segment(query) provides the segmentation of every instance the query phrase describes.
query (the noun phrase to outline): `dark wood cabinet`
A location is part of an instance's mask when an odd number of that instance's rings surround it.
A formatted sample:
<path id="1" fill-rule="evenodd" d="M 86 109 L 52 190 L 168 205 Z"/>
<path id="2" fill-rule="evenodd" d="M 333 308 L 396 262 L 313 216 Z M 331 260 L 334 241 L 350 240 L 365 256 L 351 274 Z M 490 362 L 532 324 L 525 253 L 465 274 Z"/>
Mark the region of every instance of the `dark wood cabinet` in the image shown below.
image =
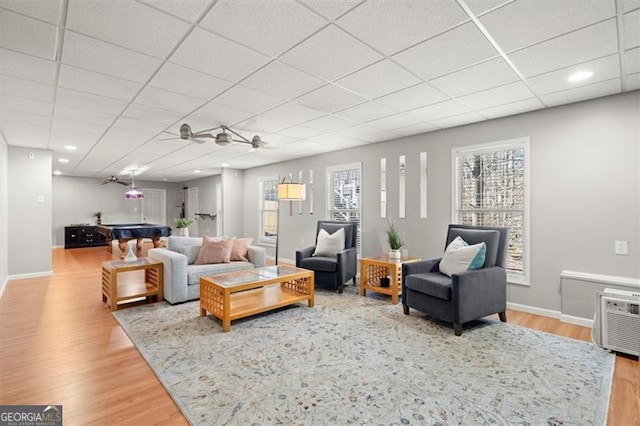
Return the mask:
<path id="1" fill-rule="evenodd" d="M 96 226 L 85 225 L 87 226 L 69 226 L 65 227 L 65 249 L 87 247 L 102 246 L 106 246 L 107 244 L 104 236 L 100 235 L 96 230 Z"/>

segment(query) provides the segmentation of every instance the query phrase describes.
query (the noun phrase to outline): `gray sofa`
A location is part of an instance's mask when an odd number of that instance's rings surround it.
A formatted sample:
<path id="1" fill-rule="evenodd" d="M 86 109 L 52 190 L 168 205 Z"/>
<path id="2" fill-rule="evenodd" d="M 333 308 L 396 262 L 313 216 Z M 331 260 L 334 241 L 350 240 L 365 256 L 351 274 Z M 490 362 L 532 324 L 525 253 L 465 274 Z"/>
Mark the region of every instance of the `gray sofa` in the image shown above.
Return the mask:
<path id="1" fill-rule="evenodd" d="M 234 261 L 229 263 L 209 264 L 200 265 L 188 264 L 188 258 L 182 251 L 184 246 L 199 246 L 203 243 L 201 237 L 170 236 L 167 240 L 167 247 L 150 249 L 147 257 L 164 262 L 164 299 L 172 304 L 199 299 L 200 279 L 202 277 L 255 268 L 264 267 L 266 255 L 265 249 L 261 247 L 249 246 L 247 257 L 249 261 Z"/>

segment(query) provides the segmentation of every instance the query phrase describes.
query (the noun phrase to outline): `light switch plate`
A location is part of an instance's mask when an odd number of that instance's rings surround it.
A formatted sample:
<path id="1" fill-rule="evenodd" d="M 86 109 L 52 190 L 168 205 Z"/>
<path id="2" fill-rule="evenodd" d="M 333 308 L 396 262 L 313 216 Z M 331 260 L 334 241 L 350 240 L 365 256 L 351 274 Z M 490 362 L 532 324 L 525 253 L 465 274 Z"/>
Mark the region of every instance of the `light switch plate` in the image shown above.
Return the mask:
<path id="1" fill-rule="evenodd" d="M 628 242 L 626 241 L 622 241 L 616 240 L 615 243 L 615 254 L 618 255 L 628 255 Z"/>

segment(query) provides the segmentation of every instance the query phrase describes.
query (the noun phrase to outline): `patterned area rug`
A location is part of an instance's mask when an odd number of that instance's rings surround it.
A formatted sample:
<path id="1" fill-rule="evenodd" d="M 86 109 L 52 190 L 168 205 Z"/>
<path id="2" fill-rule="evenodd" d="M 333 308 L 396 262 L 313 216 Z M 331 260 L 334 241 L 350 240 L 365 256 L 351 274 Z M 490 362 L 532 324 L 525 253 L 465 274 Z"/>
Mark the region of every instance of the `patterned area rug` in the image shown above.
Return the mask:
<path id="1" fill-rule="evenodd" d="M 405 317 L 400 305 L 391 305 L 386 297 L 359 297 L 351 286 L 342 294 L 317 289 L 315 307 L 297 306 L 232 322 L 231 331 L 222 334 L 220 321 L 210 316 L 200 318 L 198 301 L 172 306 L 165 302 L 119 310 L 114 315 L 190 422 L 195 425 L 250 424 L 397 424 L 462 425 L 495 424 L 572 425 L 605 424 L 615 357 L 589 344 L 487 319 L 465 326 L 462 337 L 455 337 L 451 328 L 428 319 L 415 310 Z"/>

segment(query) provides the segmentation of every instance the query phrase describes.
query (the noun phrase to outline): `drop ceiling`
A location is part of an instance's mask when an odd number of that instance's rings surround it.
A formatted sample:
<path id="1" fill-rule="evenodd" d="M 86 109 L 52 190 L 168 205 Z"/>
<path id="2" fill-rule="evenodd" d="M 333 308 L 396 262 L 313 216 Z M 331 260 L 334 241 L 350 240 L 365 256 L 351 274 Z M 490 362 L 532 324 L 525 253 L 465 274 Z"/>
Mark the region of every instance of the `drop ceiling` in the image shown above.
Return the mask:
<path id="1" fill-rule="evenodd" d="M 132 168 L 146 180 L 179 182 L 220 172 L 222 166 L 243 169 L 402 137 L 634 90 L 640 89 L 640 0 L 529 1 L 473 0 L 444 1 L 318 0 L 189 0 L 102 0 L 0 0 L 0 132 L 9 145 L 53 150 L 53 168 L 65 175 L 95 177 L 126 174 Z M 247 144 L 219 146 L 212 141 L 202 144 L 171 138 L 186 121 L 195 132 L 224 124 L 249 138 L 258 133 L 268 146 L 249 153 Z M 569 76 L 578 71 L 593 71 L 591 79 L 569 83 Z"/>

